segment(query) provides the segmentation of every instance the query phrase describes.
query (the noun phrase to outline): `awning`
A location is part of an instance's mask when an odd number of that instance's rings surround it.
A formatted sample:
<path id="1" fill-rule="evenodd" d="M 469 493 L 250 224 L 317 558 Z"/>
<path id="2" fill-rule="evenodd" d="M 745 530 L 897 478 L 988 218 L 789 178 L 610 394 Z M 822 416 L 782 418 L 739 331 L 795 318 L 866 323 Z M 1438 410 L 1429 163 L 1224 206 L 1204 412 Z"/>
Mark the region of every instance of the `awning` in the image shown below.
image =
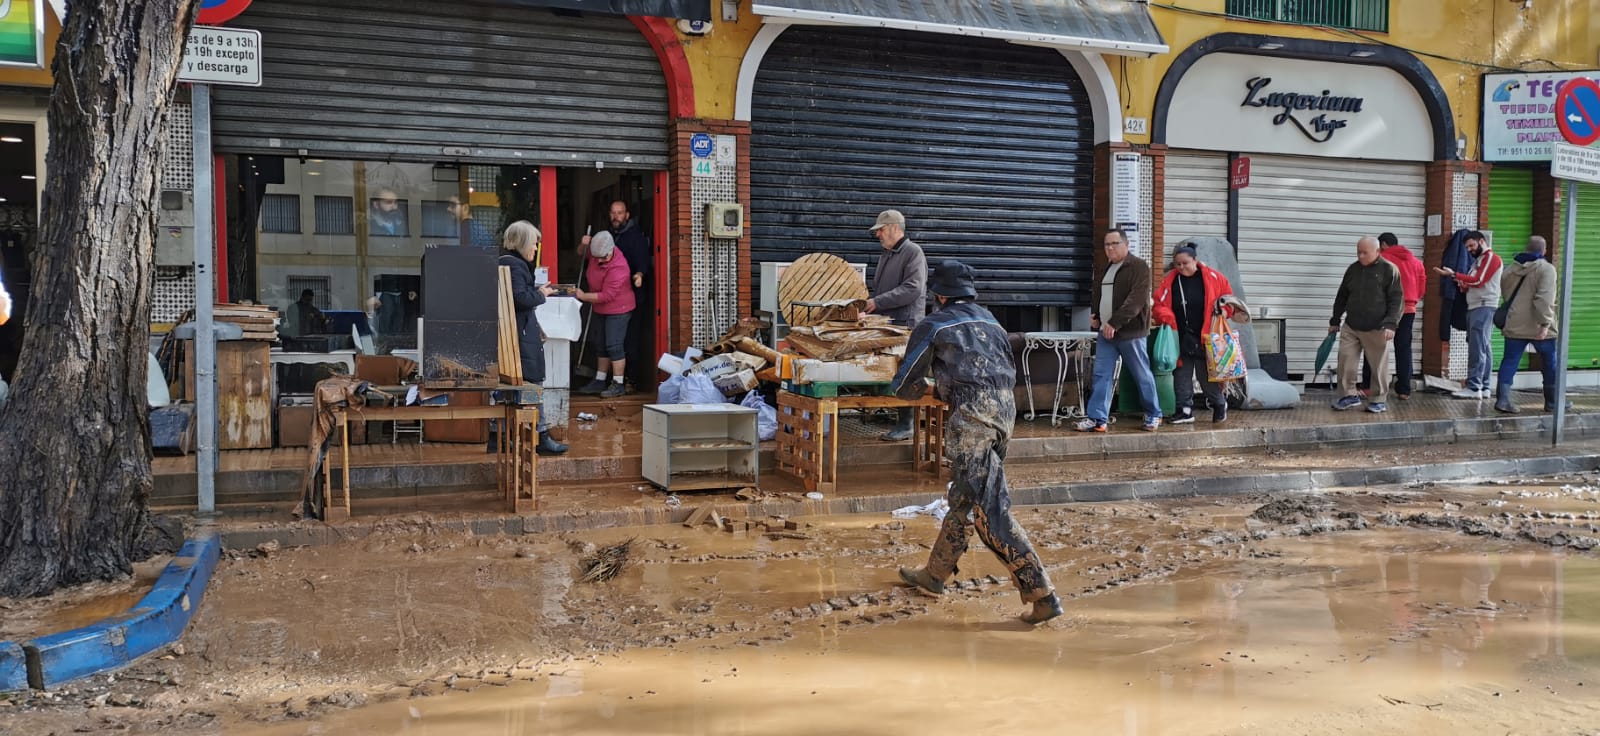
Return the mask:
<path id="1" fill-rule="evenodd" d="M 1085 49 L 1130 56 L 1148 56 L 1165 53 L 1169 50 L 1150 16 L 1147 3 L 1133 0 L 754 0 L 753 11 L 771 21 L 878 27 L 958 35 L 978 36 L 1031 44 Z"/>

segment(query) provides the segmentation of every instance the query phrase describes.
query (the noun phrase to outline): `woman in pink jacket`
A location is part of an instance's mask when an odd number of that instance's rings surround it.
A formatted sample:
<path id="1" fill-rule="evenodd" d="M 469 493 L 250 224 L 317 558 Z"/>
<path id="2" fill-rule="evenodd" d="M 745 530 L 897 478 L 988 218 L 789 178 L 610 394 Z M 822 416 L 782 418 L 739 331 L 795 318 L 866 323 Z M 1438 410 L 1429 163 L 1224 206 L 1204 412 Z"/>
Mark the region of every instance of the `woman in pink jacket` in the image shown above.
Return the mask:
<path id="1" fill-rule="evenodd" d="M 610 233 L 603 231 L 592 237 L 586 267 L 586 281 L 591 291 L 578 290 L 577 299 L 592 306 L 592 318 L 589 335 L 591 344 L 597 355 L 597 377 L 577 393 L 612 398 L 625 394 L 627 328 L 632 313 L 636 306 L 629 263 L 617 248 Z"/>

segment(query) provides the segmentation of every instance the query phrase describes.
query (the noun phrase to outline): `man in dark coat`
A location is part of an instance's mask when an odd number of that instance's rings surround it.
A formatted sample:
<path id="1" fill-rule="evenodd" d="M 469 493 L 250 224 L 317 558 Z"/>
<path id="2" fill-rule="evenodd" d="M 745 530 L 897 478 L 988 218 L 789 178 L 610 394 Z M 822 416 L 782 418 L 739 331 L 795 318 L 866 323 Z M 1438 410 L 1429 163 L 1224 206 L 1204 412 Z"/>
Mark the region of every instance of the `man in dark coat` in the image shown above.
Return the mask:
<path id="1" fill-rule="evenodd" d="M 1007 334 L 989 311 L 975 303 L 975 281 L 972 269 L 959 261 L 945 260 L 934 273 L 931 288 L 942 307 L 912 330 L 905 358 L 892 384 L 901 399 L 912 400 L 927 392 L 926 377 L 932 372 L 935 394 L 951 408 L 946 428 L 945 455 L 951 461 L 953 478 L 948 495 L 949 509 L 925 568 L 900 568 L 899 575 L 906 583 L 933 594 L 941 593 L 966 549 L 971 528 L 1008 569 L 1024 603 L 1033 606 L 1021 619 L 1030 624 L 1040 624 L 1063 613 L 1042 563 L 1023 530 L 1014 520 L 1003 465 L 1016 414 L 1014 399 L 1015 369 Z"/>

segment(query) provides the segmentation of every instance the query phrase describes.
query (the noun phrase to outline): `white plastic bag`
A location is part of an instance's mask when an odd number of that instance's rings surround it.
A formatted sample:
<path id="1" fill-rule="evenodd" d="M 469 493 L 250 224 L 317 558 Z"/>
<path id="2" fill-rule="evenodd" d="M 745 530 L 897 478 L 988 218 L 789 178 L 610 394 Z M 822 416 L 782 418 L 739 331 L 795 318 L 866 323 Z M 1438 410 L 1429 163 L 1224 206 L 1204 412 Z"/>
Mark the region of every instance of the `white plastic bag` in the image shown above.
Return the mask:
<path id="1" fill-rule="evenodd" d="M 714 404 L 727 403 L 723 394 L 708 376 L 701 374 L 691 374 L 684 376 L 680 391 L 678 403 L 683 404 Z"/>
<path id="2" fill-rule="evenodd" d="M 741 406 L 757 409 L 758 413 L 758 436 L 761 441 L 768 441 L 774 439 L 778 429 L 777 412 L 776 408 L 766 403 L 758 391 L 753 390 L 746 394 L 741 402 Z"/>
<path id="3" fill-rule="evenodd" d="M 678 403 L 684 378 L 679 375 L 672 375 L 658 387 L 658 392 L 657 403 L 662 404 L 674 404 Z"/>

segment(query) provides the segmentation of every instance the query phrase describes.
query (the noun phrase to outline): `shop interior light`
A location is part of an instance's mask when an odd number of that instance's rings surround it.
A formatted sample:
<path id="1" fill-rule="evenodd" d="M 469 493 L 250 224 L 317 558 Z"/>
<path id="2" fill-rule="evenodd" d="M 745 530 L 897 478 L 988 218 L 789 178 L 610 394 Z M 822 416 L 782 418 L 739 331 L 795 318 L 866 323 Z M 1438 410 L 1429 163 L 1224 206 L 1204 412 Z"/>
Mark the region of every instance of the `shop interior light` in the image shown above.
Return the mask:
<path id="1" fill-rule="evenodd" d="M 36 180 L 36 176 L 32 175 L 23 175 L 20 177 L 24 180 Z"/>
<path id="2" fill-rule="evenodd" d="M 314 171 L 309 171 L 306 173 L 310 176 L 320 176 L 322 172 Z"/>
<path id="3" fill-rule="evenodd" d="M 1258 45 L 1258 48 L 1262 50 L 1277 50 L 1283 48 L 1283 44 L 1274 42 L 1266 42 Z"/>
<path id="4" fill-rule="evenodd" d="M 9 143 L 14 144 L 23 142 L 22 138 L 14 136 L 5 136 L 0 138 L 0 143 Z"/>
<path id="5" fill-rule="evenodd" d="M 1350 56 L 1358 58 L 1367 58 L 1375 55 L 1375 51 L 1371 50 L 1359 50 L 1351 52 Z"/>

